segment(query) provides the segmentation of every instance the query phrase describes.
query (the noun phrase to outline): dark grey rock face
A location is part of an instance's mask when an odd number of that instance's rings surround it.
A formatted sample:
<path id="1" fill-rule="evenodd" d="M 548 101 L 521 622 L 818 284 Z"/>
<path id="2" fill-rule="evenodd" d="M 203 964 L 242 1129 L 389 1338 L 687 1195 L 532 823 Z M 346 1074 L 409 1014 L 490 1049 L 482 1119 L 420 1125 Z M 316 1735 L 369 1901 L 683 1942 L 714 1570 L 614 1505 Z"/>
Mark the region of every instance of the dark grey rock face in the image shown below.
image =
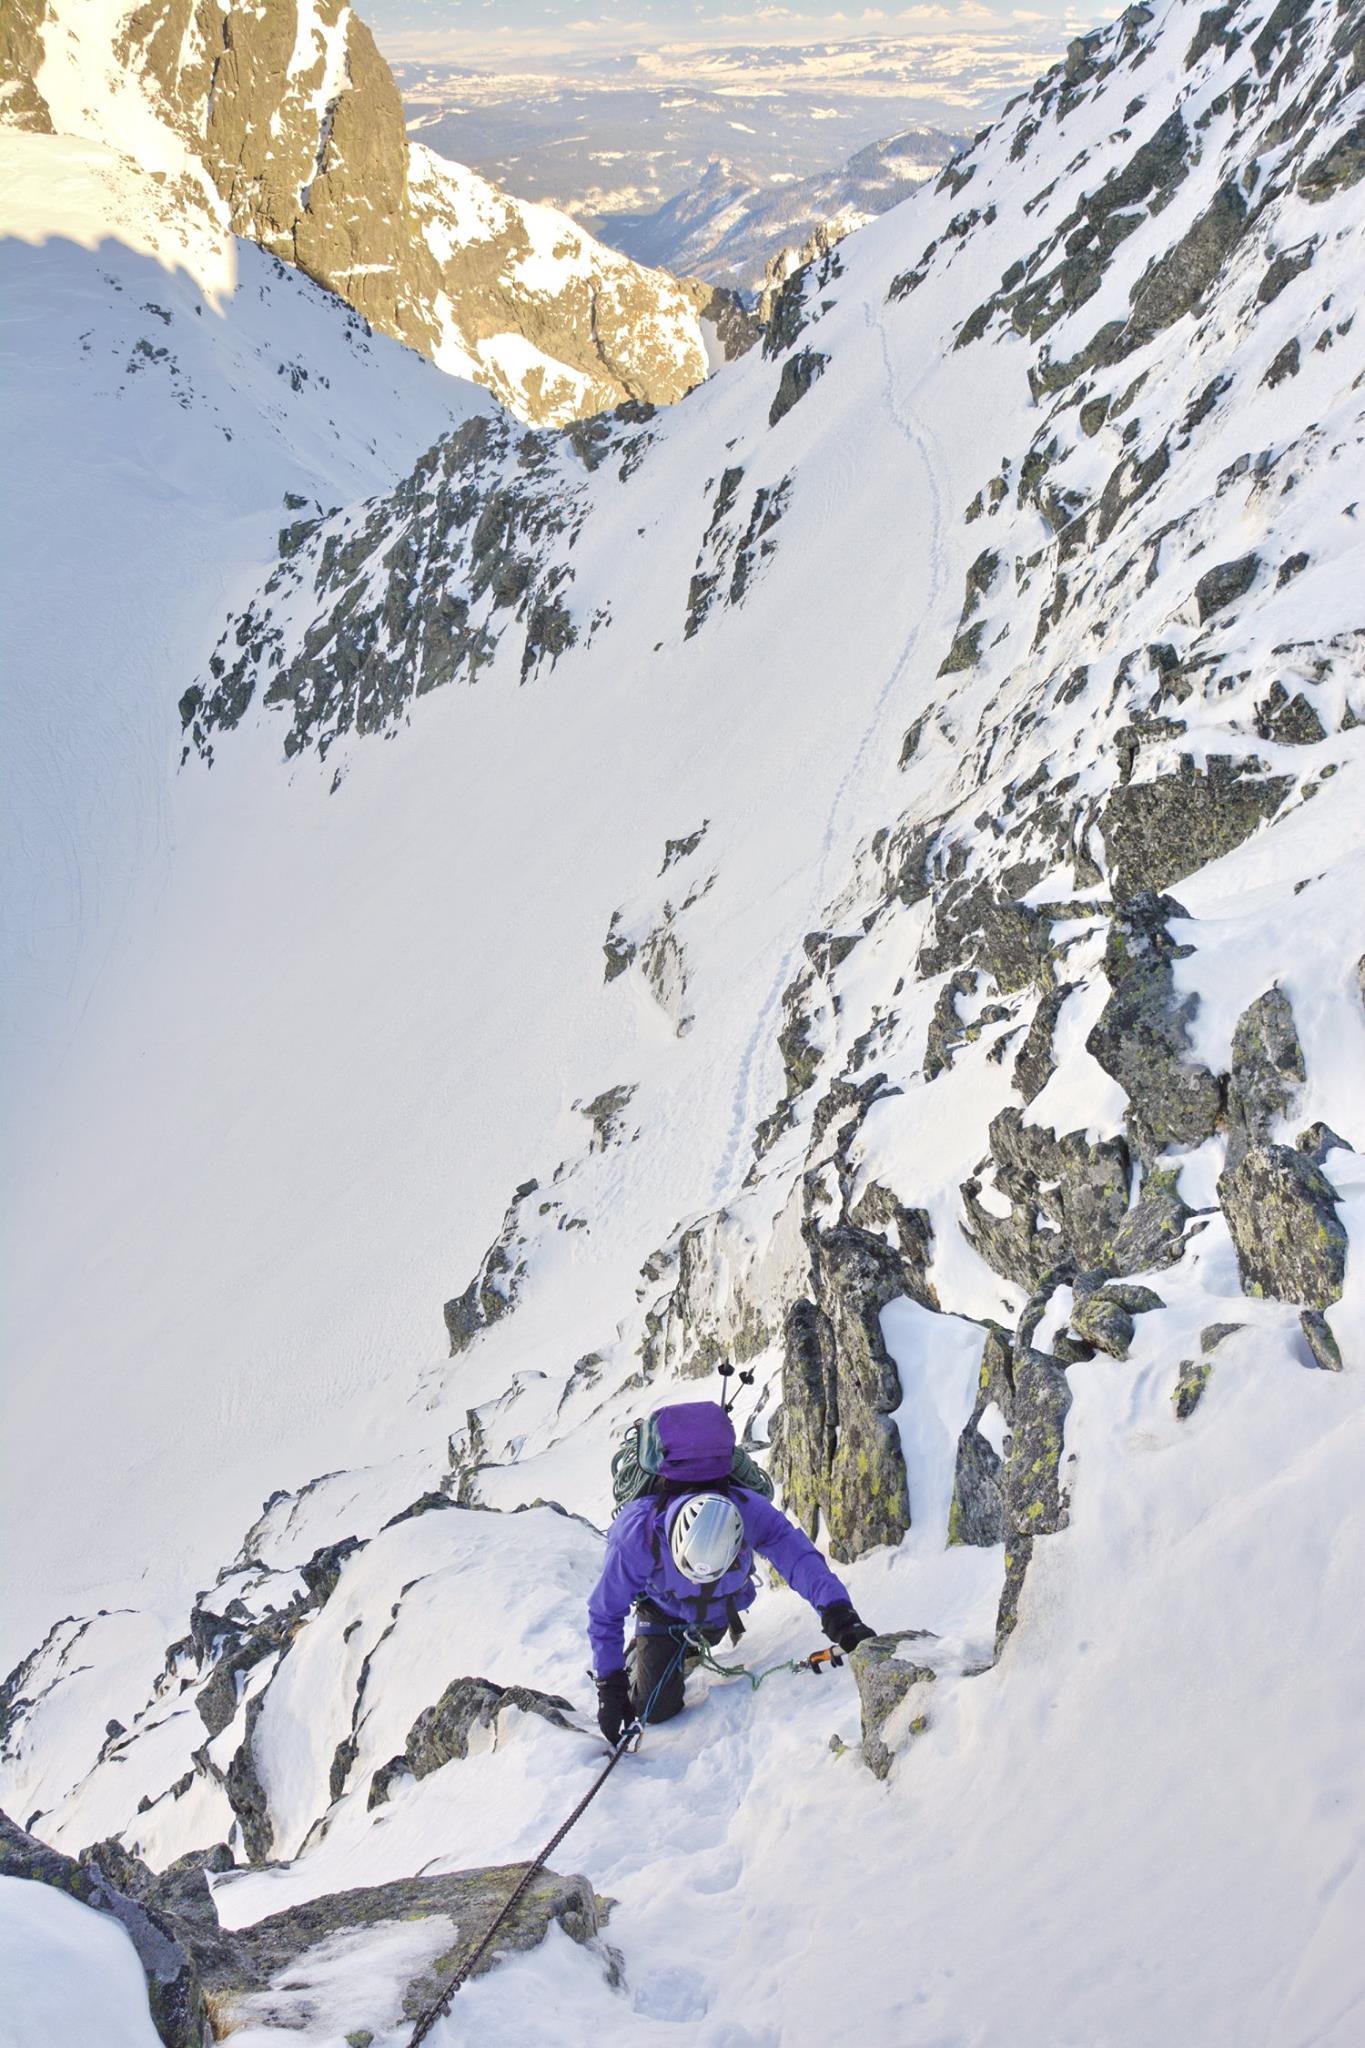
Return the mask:
<path id="1" fill-rule="evenodd" d="M 445 1304 L 444 1318 L 450 1343 L 450 1356 L 457 1356 L 470 1345 L 479 1332 L 501 1319 L 515 1307 L 526 1272 L 524 1256 L 525 1233 L 522 1223 L 522 1207 L 539 1189 L 534 1179 L 519 1187 L 505 1214 L 500 1232 L 481 1263 L 478 1271 L 462 1293 Z"/>
<path id="2" fill-rule="evenodd" d="M 1327 733 L 1319 714 L 1301 689 L 1291 697 L 1283 684 L 1276 681 L 1263 702 L 1257 707 L 1256 728 L 1259 738 L 1285 745 L 1312 745 L 1326 738 Z"/>
<path id="3" fill-rule="evenodd" d="M 1002 1460 L 974 1423 L 967 1424 L 959 1438 L 948 1530 L 948 1543 L 988 1548 L 1006 1539 L 1006 1523 L 1000 1479 Z"/>
<path id="4" fill-rule="evenodd" d="M 1003 1460 L 979 1429 L 987 1407 L 994 1403 L 1008 1424 L 1014 1410 L 1013 1347 L 1011 1337 L 996 1324 L 988 1332 L 979 1375 L 977 1399 L 958 1440 L 953 1493 L 949 1507 L 948 1546 L 960 1544 L 987 1548 L 1004 1541 L 1009 1530 L 1002 1485 Z"/>
<path id="5" fill-rule="evenodd" d="M 246 1710 L 244 1737 L 229 1763 L 224 1782 L 227 1797 L 242 1830 L 242 1841 L 249 1861 L 254 1864 L 267 1862 L 275 1839 L 267 1794 L 260 1778 L 254 1752 L 254 1732 L 265 1702 L 265 1695 L 261 1693 L 251 1700 Z"/>
<path id="6" fill-rule="evenodd" d="M 1238 185 L 1229 179 L 1189 229 L 1134 287 L 1121 353 L 1126 355 L 1196 307 L 1216 280 L 1226 260 L 1246 230 L 1248 222 L 1248 203 Z"/>
<path id="7" fill-rule="evenodd" d="M 999 1656 L 1016 1623 L 1019 1596 L 1033 1555 L 1034 1538 L 1066 1527 L 1070 1498 L 1062 1477 L 1065 1420 L 1072 1398 L 1062 1351 L 1068 1340 L 1059 1338 L 1057 1354 L 1036 1350 L 1031 1338 L 1067 1268 L 1059 1266 L 1034 1292 L 1013 1335 L 996 1325 L 990 1328 L 984 1350 L 975 1407 L 961 1436 L 949 1522 L 949 1542 L 1005 1543 L 1005 1581 L 997 1614 L 995 1655 Z M 986 1407 L 994 1403 L 1007 1425 L 1003 1460 L 997 1460 L 978 1429 Z M 1072 1345 L 1070 1359 L 1092 1356 L 1089 1348 Z"/>
<path id="8" fill-rule="evenodd" d="M 879 1238 L 850 1225 L 813 1235 L 812 1276 L 816 1302 L 830 1322 L 838 1366 L 838 1443 L 829 1473 L 828 1517 L 833 1555 L 844 1560 L 881 1544 L 899 1544 L 909 1527 L 911 1516 L 903 1453 L 893 1416 L 903 1398 L 899 1374 L 882 1337 L 879 1310 L 908 1290 L 907 1263 Z"/>
<path id="9" fill-rule="evenodd" d="M 1145 891 L 1160 891 L 1243 843 L 1278 808 L 1292 786 L 1292 777 L 1261 774 L 1255 760 L 1235 761 L 1227 757 L 1211 756 L 1204 774 L 1187 755 L 1177 772 L 1142 783 L 1129 783 L 1113 791 L 1099 820 L 1116 901 L 1126 901 Z"/>
<path id="10" fill-rule="evenodd" d="M 1015 1060 L 1012 1075 L 1014 1086 L 1028 1104 L 1041 1092 L 1055 1068 L 1053 1044 L 1057 1020 L 1066 998 L 1073 992 L 1074 984 L 1064 983 L 1043 993 L 1023 1044 Z"/>
<path id="11" fill-rule="evenodd" d="M 982 1181 L 973 1177 L 962 1189 L 968 1220 L 966 1234 L 995 1270 L 1031 1291 L 1065 1256 L 1086 1270 L 1109 1263 L 1111 1245 L 1128 1211 L 1131 1163 L 1127 1145 L 1120 1139 L 1088 1140 L 1084 1131 L 1058 1136 L 1043 1126 L 1025 1124 L 1021 1110 L 1009 1106 L 991 1122 L 990 1143 L 996 1189 L 1012 1203 L 1009 1216 L 999 1217 L 981 1201 Z"/>
<path id="12" fill-rule="evenodd" d="M 513 1709 L 536 1714 L 558 1727 L 569 1728 L 570 1701 L 521 1686 L 504 1687 L 482 1678 L 468 1677 L 452 1681 L 435 1705 L 424 1710 L 414 1722 L 408 1734 L 402 1761 L 409 1774 L 420 1780 L 453 1760 L 466 1759 L 473 1730 L 490 1728 L 504 1710 Z"/>
<path id="13" fill-rule="evenodd" d="M 922 1733 L 927 1726 L 927 1689 L 936 1682 L 936 1673 L 930 1666 L 917 1664 L 904 1654 L 903 1646 L 933 1639 L 926 1631 L 910 1630 L 879 1636 L 859 1646 L 849 1659 L 858 1687 L 861 1721 L 861 1759 L 878 1779 L 887 1778 L 895 1755 L 882 1739 L 882 1731 L 889 1718 L 918 1686 L 926 1691 L 925 1711 L 912 1717 L 910 1734 Z"/>
<path id="14" fill-rule="evenodd" d="M 1335 1192 L 1319 1167 L 1297 1150 L 1280 1145 L 1253 1143 L 1219 1176 L 1218 1193 L 1237 1254 L 1243 1290 L 1250 1295 L 1273 1297 L 1312 1309 L 1325 1310 L 1341 1297 L 1349 1238 L 1337 1212 Z"/>
<path id="15" fill-rule="evenodd" d="M 593 1130 L 588 1149 L 599 1153 L 609 1150 L 622 1136 L 624 1113 L 636 1093 L 636 1084 L 624 1083 L 613 1085 L 588 1102 L 574 1105 L 588 1120 Z"/>
<path id="16" fill-rule="evenodd" d="M 1065 1371 L 1053 1357 L 1016 1342 L 1012 1367 L 1014 1389 L 1010 1437 L 1001 1480 L 1008 1540 L 1056 1532 L 1067 1525 L 1069 1500 L 1060 1478 L 1064 1423 L 1072 1398 Z"/>
<path id="17" fill-rule="evenodd" d="M 1332 1150 L 1337 1149 L 1352 1150 L 1345 1140 L 1322 1121 L 1316 1121 L 1300 1132 L 1295 1140 L 1295 1149 L 1301 1152 L 1316 1165 L 1322 1165 Z"/>
<path id="18" fill-rule="evenodd" d="M 1176 996 L 1172 962 L 1184 956 L 1167 931 L 1167 919 L 1186 914 L 1174 900 L 1145 891 L 1115 914 L 1106 948 L 1104 968 L 1113 992 L 1087 1039 L 1087 1049 L 1123 1088 L 1129 1099 L 1128 1122 L 1141 1151 L 1151 1154 L 1170 1144 L 1195 1145 L 1214 1132 L 1222 1114 L 1221 1090 L 1215 1075 L 1188 1059 L 1188 1026 L 1197 1008 L 1197 995 Z"/>
<path id="19" fill-rule="evenodd" d="M 1277 984 L 1260 996 L 1240 1017 L 1233 1036 L 1227 1107 L 1228 1137 L 1227 1167 L 1235 1166 L 1250 1143 L 1265 1143 L 1274 1122 L 1287 1113 L 1299 1086 L 1306 1078 L 1303 1055 L 1289 1001 Z"/>
<path id="20" fill-rule="evenodd" d="M 1305 1309 L 1300 1316 L 1300 1327 L 1314 1362 L 1320 1369 L 1337 1372 L 1345 1368 L 1339 1344 L 1321 1309 Z"/>
<path id="21" fill-rule="evenodd" d="M 239 1696 L 239 1679 L 280 1647 L 283 1640 L 283 1624 L 267 1625 L 248 1632 L 218 1659 L 207 1681 L 196 1696 L 196 1706 L 211 1740 L 228 1727 L 236 1714 Z"/>
<path id="22" fill-rule="evenodd" d="M 773 1462 L 791 1512 L 812 1534 L 821 1518 L 829 1532 L 829 1549 L 837 1560 L 853 1559 L 879 1544 L 898 1544 L 911 1524 L 905 1465 L 894 1415 L 903 1398 L 900 1378 L 881 1333 L 880 1309 L 920 1285 L 913 1252 L 906 1257 L 880 1237 L 849 1223 L 825 1232 L 809 1226 L 812 1298 L 796 1302 L 785 1322 L 781 1423 Z"/>
<path id="23" fill-rule="evenodd" d="M 1204 573 L 1195 584 L 1194 595 L 1201 623 L 1237 600 L 1251 588 L 1260 565 L 1260 558 L 1254 553 L 1249 553 L 1235 560 L 1217 565 Z"/>
<path id="24" fill-rule="evenodd" d="M 685 637 L 692 638 L 719 606 L 737 606 L 778 544 L 773 532 L 787 509 L 792 483 L 790 474 L 774 484 L 762 484 L 742 498 L 743 466 L 730 466 L 721 475 L 712 504 L 712 512 L 689 584 L 684 623 Z"/>
<path id="25" fill-rule="evenodd" d="M 461 677 L 474 678 L 509 631 L 520 638 L 522 678 L 558 658 L 580 635 L 566 599 L 572 573 L 561 557 L 582 521 L 582 480 L 568 442 L 530 434 L 505 417 L 471 419 L 426 454 L 392 495 L 323 523 L 278 567 L 252 606 L 229 622 L 203 674 L 180 701 L 187 747 L 212 760 L 214 736 L 239 724 L 261 688 L 263 704 L 289 706 L 286 758 L 315 745 L 321 757 L 342 733 L 376 733 L 406 717 L 414 700 Z M 287 643 L 282 620 L 294 602 L 302 602 L 311 622 L 300 637 Z M 619 450 L 623 443 L 618 428 L 601 429 Z"/>
<path id="26" fill-rule="evenodd" d="M 1192 1213 L 1179 1194 L 1179 1175 L 1173 1168 L 1154 1168 L 1147 1172 L 1136 1203 L 1126 1216 L 1112 1240 L 1108 1263 L 1114 1272 L 1123 1274 L 1146 1271 L 1169 1265 L 1182 1255 L 1184 1230 Z"/>
<path id="27" fill-rule="evenodd" d="M 806 348 L 791 354 L 784 363 L 777 391 L 769 411 L 769 425 L 774 428 L 811 388 L 827 364 L 828 358 L 822 351 Z"/>
<path id="28" fill-rule="evenodd" d="M 810 1300 L 801 1299 L 788 1310 L 783 1332 L 782 1403 L 773 1464 L 784 1490 L 786 1511 L 809 1532 L 815 1532 L 828 1505 L 830 1476 L 838 1443 L 838 1370 L 833 1333 L 828 1317 Z"/>
<path id="29" fill-rule="evenodd" d="M 793 345 L 810 320 L 810 304 L 818 301 L 818 294 L 843 272 L 838 246 L 843 230 L 837 221 L 820 221 L 797 252 L 783 251 L 768 263 L 757 309 L 758 319 L 763 332 L 763 355 L 776 357 Z"/>
<path id="30" fill-rule="evenodd" d="M 1126 1359 L 1135 1333 L 1135 1323 L 1132 1313 L 1106 1290 L 1099 1289 L 1079 1301 L 1071 1317 L 1072 1328 L 1088 1343 L 1116 1359 Z"/>

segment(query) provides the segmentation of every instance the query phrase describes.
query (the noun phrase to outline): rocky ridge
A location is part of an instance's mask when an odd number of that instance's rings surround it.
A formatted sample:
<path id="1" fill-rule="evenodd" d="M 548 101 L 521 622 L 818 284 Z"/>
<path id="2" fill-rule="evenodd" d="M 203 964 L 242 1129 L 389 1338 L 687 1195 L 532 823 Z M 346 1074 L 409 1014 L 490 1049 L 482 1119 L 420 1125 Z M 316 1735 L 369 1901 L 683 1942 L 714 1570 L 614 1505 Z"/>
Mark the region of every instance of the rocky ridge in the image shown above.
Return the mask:
<path id="1" fill-rule="evenodd" d="M 195 184 L 231 228 L 344 298 L 368 323 L 487 388 L 525 421 L 563 423 L 633 400 L 670 404 L 704 379 L 719 325 L 732 335 L 732 296 L 632 263 L 551 208 L 516 202 L 471 171 L 408 142 L 401 96 L 370 31 L 345 0 L 275 0 L 266 8 L 235 0 L 129 0 L 94 16 L 61 0 L 24 0 L 8 20 L 0 56 L 0 116 L 15 125 L 52 131 L 54 91 L 60 128 L 111 142 L 156 172 L 172 138 L 185 152 L 187 193 Z"/>

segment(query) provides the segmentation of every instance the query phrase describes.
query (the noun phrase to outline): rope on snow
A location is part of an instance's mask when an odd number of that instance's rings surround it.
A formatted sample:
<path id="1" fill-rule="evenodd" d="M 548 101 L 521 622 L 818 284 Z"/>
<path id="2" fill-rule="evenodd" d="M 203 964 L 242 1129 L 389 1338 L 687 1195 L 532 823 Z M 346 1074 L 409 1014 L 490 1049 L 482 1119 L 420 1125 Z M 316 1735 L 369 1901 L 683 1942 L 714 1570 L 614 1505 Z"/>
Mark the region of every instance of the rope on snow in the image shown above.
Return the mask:
<path id="1" fill-rule="evenodd" d="M 447 2014 L 456 1994 L 465 1983 L 535 1879 L 600 1791 L 620 1760 L 639 1746 L 643 1730 L 638 1719 L 625 1729 L 595 1782 L 532 1862 L 527 1865 L 504 1904 L 452 1976 L 439 1998 L 418 2017 L 408 2048 L 419 2048 L 439 2020 Z M 694 1656 L 704 1668 L 723 1678 L 746 1677 L 754 1691 L 769 1677 L 780 1671 L 820 1671 L 843 1664 L 843 1657 L 836 1649 L 821 1649 L 803 1658 L 784 1661 L 756 1672 L 741 1664 L 721 1664 L 702 1633 L 686 1628 L 676 1656 L 655 1687 L 640 1719 L 646 1721 L 658 1690 L 684 1653 Z"/>
<path id="2" fill-rule="evenodd" d="M 419 2018 L 409 2041 L 409 2048 L 419 2048 L 439 2019 L 447 2013 L 455 1995 L 470 1975 L 537 1875 L 597 1795 L 616 1766 L 639 1742 L 639 1728 L 634 1726 L 625 1730 L 603 1769 L 588 1791 L 554 1835 L 525 1870 L 511 1893 L 487 1929 L 460 1965 L 439 1998 Z"/>

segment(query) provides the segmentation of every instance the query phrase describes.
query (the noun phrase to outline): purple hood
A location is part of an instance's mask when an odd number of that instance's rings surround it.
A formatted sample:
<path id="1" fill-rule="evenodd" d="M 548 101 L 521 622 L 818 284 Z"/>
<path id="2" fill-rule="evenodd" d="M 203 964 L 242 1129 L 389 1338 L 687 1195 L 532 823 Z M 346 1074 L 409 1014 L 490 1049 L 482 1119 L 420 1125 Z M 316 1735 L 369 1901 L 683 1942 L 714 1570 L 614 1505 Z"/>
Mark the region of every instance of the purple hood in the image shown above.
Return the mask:
<path id="1" fill-rule="evenodd" d="M 732 1611 L 748 1608 L 757 1594 L 752 1577 L 755 1551 L 767 1559 L 794 1590 L 818 1610 L 849 1595 L 809 1539 L 763 1495 L 731 1484 L 723 1489 L 698 1486 L 696 1492 L 722 1491 L 736 1503 L 745 1527 L 745 1547 L 731 1570 L 711 1586 L 699 1587 L 676 1569 L 669 1550 L 668 1532 L 682 1497 L 647 1496 L 624 1507 L 611 1526 L 602 1574 L 588 1602 L 589 1632 L 596 1672 L 600 1677 L 623 1668 L 625 1620 L 635 1600 L 644 1595 L 667 1615 L 704 1627 L 724 1627 Z"/>

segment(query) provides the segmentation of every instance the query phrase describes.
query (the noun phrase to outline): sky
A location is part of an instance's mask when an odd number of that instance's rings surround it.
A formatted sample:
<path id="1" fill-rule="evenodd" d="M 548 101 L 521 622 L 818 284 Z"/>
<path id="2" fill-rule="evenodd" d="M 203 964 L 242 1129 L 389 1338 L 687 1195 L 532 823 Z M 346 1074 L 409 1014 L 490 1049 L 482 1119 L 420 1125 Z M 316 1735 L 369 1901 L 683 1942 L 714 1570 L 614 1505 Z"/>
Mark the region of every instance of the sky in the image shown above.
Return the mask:
<path id="1" fill-rule="evenodd" d="M 743 6 L 734 0 L 629 0 L 628 6 L 595 14 L 579 0 L 365 0 L 361 11 L 391 56 L 440 56 L 495 63 L 510 53 L 561 50 L 585 56 L 670 42 L 759 43 L 848 40 L 870 36 L 965 35 L 1090 24 L 1112 10 L 1077 6 L 1074 0 L 1039 0 L 1032 6 L 1013 6 L 1006 0 L 922 0 L 922 4 L 836 8 L 817 0 L 792 0 L 792 4 Z"/>

